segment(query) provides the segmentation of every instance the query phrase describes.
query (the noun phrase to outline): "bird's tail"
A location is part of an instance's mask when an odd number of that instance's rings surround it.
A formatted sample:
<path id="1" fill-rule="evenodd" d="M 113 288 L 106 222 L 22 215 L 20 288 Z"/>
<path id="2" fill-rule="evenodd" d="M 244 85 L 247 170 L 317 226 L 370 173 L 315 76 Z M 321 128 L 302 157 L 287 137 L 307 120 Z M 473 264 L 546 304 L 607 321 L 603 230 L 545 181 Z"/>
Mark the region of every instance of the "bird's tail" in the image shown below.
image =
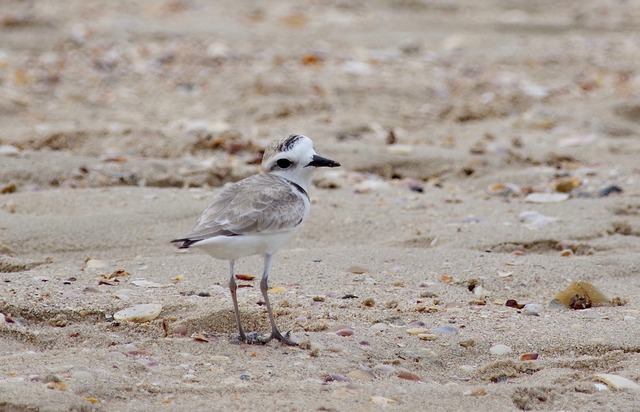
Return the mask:
<path id="1" fill-rule="evenodd" d="M 177 244 L 178 248 L 181 249 L 188 249 L 192 244 L 196 243 L 201 240 L 195 240 L 187 238 L 178 238 L 180 239 L 175 239 L 170 242 L 176 244 Z"/>

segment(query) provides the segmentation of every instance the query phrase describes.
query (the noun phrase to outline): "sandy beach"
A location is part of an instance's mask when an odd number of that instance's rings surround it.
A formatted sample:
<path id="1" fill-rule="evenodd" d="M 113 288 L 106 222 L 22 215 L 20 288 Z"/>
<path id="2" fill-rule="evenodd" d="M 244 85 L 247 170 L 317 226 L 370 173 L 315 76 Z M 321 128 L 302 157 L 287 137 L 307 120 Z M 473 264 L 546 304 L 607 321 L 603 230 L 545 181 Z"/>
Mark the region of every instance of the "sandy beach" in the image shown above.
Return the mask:
<path id="1" fill-rule="evenodd" d="M 0 411 L 379 411 L 519 411 L 640 411 L 640 2 L 536 1 L 269 1 L 259 2 L 178 0 L 128 2 L 7 0 L 0 3 Z M 279 251 L 270 276 L 270 296 L 279 326 L 300 346 L 239 344 L 228 285 L 228 264 L 196 251 L 180 252 L 169 241 L 189 232 L 212 196 L 225 184 L 259 172 L 260 154 L 270 142 L 294 133 L 312 137 L 317 152 L 343 164 L 340 169 L 318 170 L 311 193 L 311 216 L 295 239 Z M 244 328 L 267 334 L 269 322 L 259 286 L 263 258 L 254 256 L 236 262 L 236 273 L 246 274 L 238 293 Z M 114 315 L 127 308 L 150 304 L 161 310 L 153 319 L 135 323 Z"/>

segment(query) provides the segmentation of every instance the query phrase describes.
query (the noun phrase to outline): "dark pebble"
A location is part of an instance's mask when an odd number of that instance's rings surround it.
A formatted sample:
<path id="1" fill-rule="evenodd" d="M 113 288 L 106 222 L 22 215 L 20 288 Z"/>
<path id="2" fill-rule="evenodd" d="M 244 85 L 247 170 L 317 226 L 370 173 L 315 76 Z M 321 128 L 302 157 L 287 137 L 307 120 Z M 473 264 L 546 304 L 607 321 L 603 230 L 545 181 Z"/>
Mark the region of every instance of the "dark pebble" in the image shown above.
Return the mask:
<path id="1" fill-rule="evenodd" d="M 198 292 L 197 295 L 201 297 L 210 297 L 210 293 L 208 292 Z"/>
<path id="2" fill-rule="evenodd" d="M 618 193 L 622 193 L 624 191 L 623 190 L 620 186 L 616 185 L 610 185 L 599 191 L 598 194 L 599 197 L 607 197 L 612 194 Z"/>
<path id="3" fill-rule="evenodd" d="M 341 299 L 351 299 L 358 298 L 358 296 L 351 294 L 347 294 L 343 296 L 342 295 Z"/>

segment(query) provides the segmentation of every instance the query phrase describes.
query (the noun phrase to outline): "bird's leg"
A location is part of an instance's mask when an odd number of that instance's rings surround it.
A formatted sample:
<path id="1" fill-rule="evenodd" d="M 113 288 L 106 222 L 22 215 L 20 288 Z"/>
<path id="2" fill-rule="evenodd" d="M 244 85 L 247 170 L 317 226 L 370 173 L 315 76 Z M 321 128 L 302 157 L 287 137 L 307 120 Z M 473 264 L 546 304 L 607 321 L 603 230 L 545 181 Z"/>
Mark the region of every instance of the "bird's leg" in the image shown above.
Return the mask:
<path id="1" fill-rule="evenodd" d="M 266 343 L 273 339 L 276 339 L 288 345 L 297 346 L 297 344 L 289 339 L 289 332 L 283 336 L 278 330 L 268 296 L 268 277 L 274 256 L 273 254 L 266 254 L 264 259 L 264 270 L 260 285 L 261 291 L 264 298 L 268 313 L 272 330 L 270 336 L 263 342 Z"/>
<path id="2" fill-rule="evenodd" d="M 237 296 L 236 292 L 237 290 L 237 285 L 235 281 L 234 270 L 234 260 L 230 260 L 229 263 L 230 269 L 229 288 L 231 293 L 237 325 L 239 333 L 239 339 L 246 342 L 247 338 L 243 330 L 241 323 L 240 314 L 237 300 Z"/>

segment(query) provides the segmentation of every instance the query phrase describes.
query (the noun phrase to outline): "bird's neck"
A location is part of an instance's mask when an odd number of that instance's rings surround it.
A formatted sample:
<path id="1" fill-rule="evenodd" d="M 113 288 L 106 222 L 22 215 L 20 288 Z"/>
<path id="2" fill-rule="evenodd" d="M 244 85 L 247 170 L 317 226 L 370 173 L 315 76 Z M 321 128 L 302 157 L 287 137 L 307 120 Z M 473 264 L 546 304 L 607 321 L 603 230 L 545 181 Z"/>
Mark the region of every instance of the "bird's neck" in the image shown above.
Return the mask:
<path id="1" fill-rule="evenodd" d="M 296 174 L 284 173 L 273 173 L 278 176 L 296 184 L 301 187 L 307 194 L 311 185 L 311 180 L 312 176 L 310 172 L 304 171 L 301 173 Z"/>

